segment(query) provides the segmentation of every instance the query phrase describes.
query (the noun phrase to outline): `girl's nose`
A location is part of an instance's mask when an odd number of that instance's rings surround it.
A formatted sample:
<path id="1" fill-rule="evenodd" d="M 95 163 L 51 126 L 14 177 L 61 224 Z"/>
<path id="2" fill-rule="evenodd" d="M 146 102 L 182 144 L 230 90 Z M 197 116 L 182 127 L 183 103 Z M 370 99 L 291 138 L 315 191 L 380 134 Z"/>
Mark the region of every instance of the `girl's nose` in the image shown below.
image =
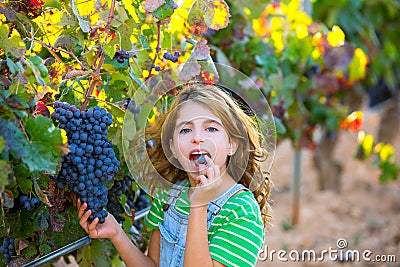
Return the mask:
<path id="1" fill-rule="evenodd" d="M 203 137 L 202 137 L 198 135 L 196 135 L 195 137 L 194 135 L 192 142 L 196 144 L 199 144 L 204 141 Z"/>

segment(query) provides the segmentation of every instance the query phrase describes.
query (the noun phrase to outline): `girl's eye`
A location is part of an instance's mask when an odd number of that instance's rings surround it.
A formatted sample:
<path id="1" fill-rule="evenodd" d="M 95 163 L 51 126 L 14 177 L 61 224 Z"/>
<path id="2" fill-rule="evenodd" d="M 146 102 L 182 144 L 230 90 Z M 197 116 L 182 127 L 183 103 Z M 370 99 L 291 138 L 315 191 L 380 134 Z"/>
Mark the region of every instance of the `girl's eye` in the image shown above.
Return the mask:
<path id="1" fill-rule="evenodd" d="M 209 126 L 211 127 L 207 127 L 207 131 L 211 132 L 215 132 L 219 130 L 218 129 L 214 127 Z"/>
<path id="2" fill-rule="evenodd" d="M 179 133 L 184 134 L 188 133 L 192 130 L 188 128 L 184 128 L 182 129 L 181 129 Z"/>

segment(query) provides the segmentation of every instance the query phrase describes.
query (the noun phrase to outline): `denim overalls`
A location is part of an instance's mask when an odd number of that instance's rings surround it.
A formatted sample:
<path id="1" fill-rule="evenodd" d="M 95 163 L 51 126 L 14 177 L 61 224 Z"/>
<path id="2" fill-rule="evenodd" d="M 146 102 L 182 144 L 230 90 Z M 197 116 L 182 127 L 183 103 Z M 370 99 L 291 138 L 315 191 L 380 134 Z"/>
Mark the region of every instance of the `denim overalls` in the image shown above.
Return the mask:
<path id="1" fill-rule="evenodd" d="M 166 205 L 164 205 L 164 221 L 159 223 L 160 235 L 161 240 L 160 243 L 160 267 L 179 267 L 184 265 L 184 253 L 186 242 L 188 216 L 180 214 L 175 208 L 175 204 L 183 190 L 181 183 L 180 187 L 174 187 L 168 192 L 169 197 Z M 241 190 L 249 190 L 241 184 L 236 184 L 215 200 L 208 204 L 207 219 L 207 229 L 209 229 L 214 219 L 220 211 L 222 206 L 227 202 L 230 197 Z"/>

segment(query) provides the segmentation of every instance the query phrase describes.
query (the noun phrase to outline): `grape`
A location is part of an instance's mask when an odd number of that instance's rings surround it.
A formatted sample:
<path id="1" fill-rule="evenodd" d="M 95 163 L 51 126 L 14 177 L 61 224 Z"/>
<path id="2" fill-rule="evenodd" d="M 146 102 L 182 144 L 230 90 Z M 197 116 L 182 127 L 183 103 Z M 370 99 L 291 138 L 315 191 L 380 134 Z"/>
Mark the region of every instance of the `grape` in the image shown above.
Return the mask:
<path id="1" fill-rule="evenodd" d="M 28 196 L 24 195 L 23 195 L 19 197 L 19 201 L 23 208 L 24 208 L 29 211 L 36 209 L 39 205 L 40 205 L 41 201 L 40 199 L 35 197 L 36 198 L 29 198 Z"/>
<path id="2" fill-rule="evenodd" d="M 119 50 L 114 54 L 114 58 L 112 59 L 116 59 L 118 63 L 122 64 L 127 60 L 129 59 L 129 53 L 125 50 Z"/>
<path id="3" fill-rule="evenodd" d="M 112 180 L 114 176 L 118 171 L 120 163 L 112 149 L 112 143 L 107 139 L 108 128 L 112 123 L 112 116 L 104 109 L 97 106 L 86 111 L 81 111 L 75 106 L 61 102 L 55 102 L 54 105 L 55 112 L 52 114 L 52 118 L 59 121 L 59 127 L 66 130 L 70 151 L 67 155 L 63 155 L 61 169 L 59 173 L 55 178 L 57 188 L 68 188 L 78 195 L 81 201 L 88 204 L 88 209 L 92 210 L 92 214 L 89 218 L 89 222 L 99 217 L 99 223 L 103 223 L 108 213 L 103 208 L 108 204 L 106 182 Z"/>
<path id="4" fill-rule="evenodd" d="M 14 244 L 15 239 L 13 238 L 4 238 L 2 245 L 0 248 L 0 254 L 1 252 L 4 256 L 6 263 L 10 263 L 11 262 L 11 258 L 16 255 Z"/>
<path id="5" fill-rule="evenodd" d="M 204 155 L 200 155 L 197 160 L 198 163 L 201 164 L 207 163 L 206 162 Z"/>
<path id="6" fill-rule="evenodd" d="M 177 62 L 180 55 L 180 53 L 181 52 L 177 51 L 173 54 L 175 55 L 170 54 L 169 52 L 165 52 L 163 55 L 164 58 L 170 61 L 175 63 Z"/>

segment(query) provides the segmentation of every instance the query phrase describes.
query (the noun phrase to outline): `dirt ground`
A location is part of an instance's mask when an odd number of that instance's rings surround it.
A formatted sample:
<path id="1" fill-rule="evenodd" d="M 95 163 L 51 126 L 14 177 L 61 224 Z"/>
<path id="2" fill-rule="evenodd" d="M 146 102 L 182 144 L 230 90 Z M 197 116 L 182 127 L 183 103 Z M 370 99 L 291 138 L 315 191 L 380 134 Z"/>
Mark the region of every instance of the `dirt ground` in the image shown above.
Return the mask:
<path id="1" fill-rule="evenodd" d="M 264 253 L 260 255 L 257 266 L 396 266 L 400 266 L 400 179 L 383 184 L 378 182 L 379 170 L 371 165 L 371 161 L 362 162 L 353 158 L 357 145 L 357 134 L 352 132 L 342 132 L 335 150 L 335 157 L 343 166 L 342 183 L 342 190 L 340 194 L 329 191 L 319 191 L 317 187 L 317 176 L 311 160 L 312 152 L 308 151 L 302 151 L 302 160 L 300 214 L 300 221 L 296 226 L 291 225 L 292 207 L 291 187 L 293 152 L 289 142 L 282 143 L 277 147 L 274 163 L 271 171 L 274 188 L 271 194 L 274 220 L 273 226 L 268 228 L 266 238 Z M 365 110 L 364 115 L 364 127 L 367 133 L 376 136 L 380 119 L 380 111 Z M 397 161 L 400 165 L 400 135 L 394 143 L 396 149 Z M 396 256 L 396 262 L 377 263 L 375 256 L 392 260 Z M 300 257 L 303 252 L 306 260 L 297 260 L 297 251 Z M 339 249 L 343 242 L 347 244 L 346 248 Z M 280 256 L 285 262 L 279 259 L 278 250 L 282 250 Z M 370 262 L 363 259 L 363 252 L 366 258 L 371 258 Z M 314 262 L 312 250 L 317 254 Z M 325 261 L 318 261 L 323 254 Z M 346 258 L 356 260 L 352 262 L 346 261 Z M 346 250 L 350 250 L 350 254 L 346 257 Z M 356 261 L 358 254 L 361 261 Z"/>

